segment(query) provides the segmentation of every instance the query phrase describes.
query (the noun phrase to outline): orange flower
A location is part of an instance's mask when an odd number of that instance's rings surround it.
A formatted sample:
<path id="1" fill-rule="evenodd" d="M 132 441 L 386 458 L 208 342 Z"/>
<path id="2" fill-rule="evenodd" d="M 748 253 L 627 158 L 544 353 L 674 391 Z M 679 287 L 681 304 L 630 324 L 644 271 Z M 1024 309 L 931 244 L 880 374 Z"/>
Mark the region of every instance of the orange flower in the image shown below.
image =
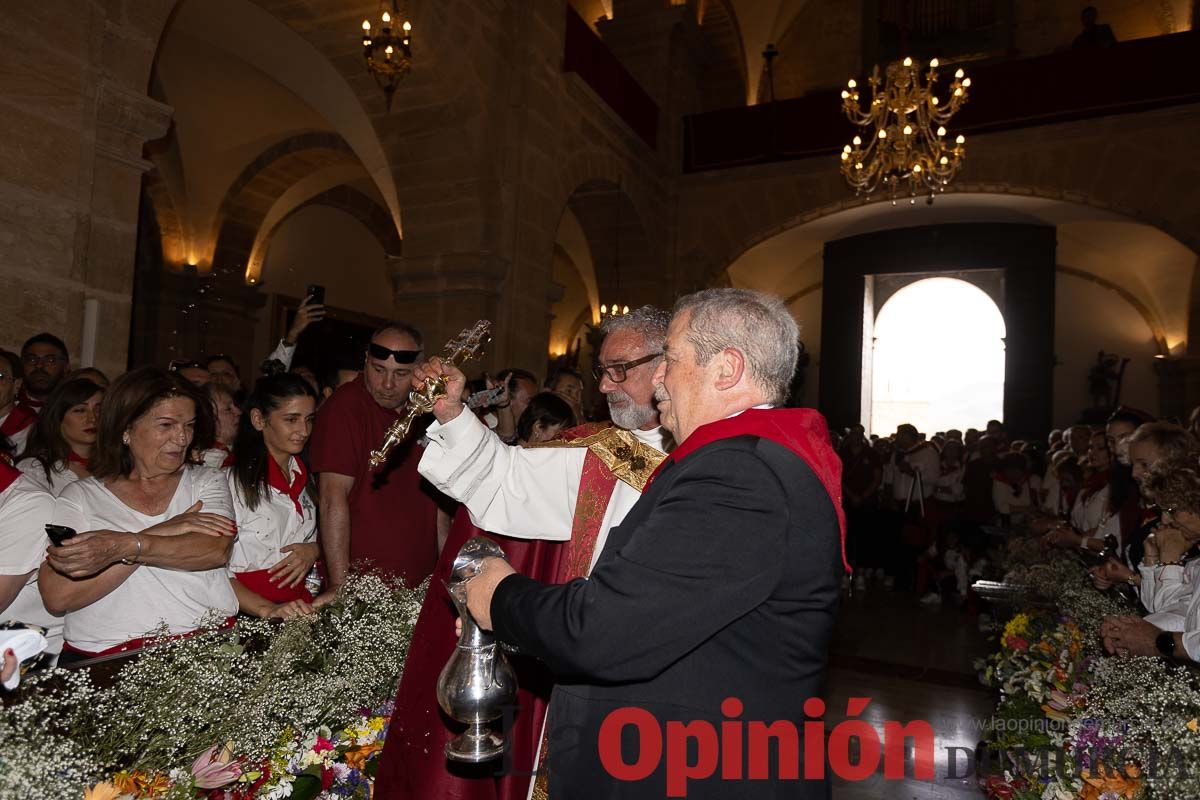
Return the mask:
<path id="1" fill-rule="evenodd" d="M 354 769 L 362 771 L 365 767 L 366 763 L 372 755 L 382 749 L 383 745 L 379 743 L 374 743 L 352 747 L 345 752 L 344 757 L 347 765 Z"/>
<path id="2" fill-rule="evenodd" d="M 166 775 L 158 774 L 153 775 L 141 770 L 122 771 L 113 776 L 112 782 L 121 792 L 139 797 L 155 797 L 164 793 L 170 788 L 170 781 Z"/>
<path id="3" fill-rule="evenodd" d="M 130 796 L 125 794 L 118 788 L 111 783 L 106 782 L 102 782 L 84 791 L 84 800 L 121 800 L 121 798 Z"/>
<path id="4" fill-rule="evenodd" d="M 1125 767 L 1123 773 L 1118 773 L 1115 769 L 1103 768 L 1098 775 L 1093 777 L 1088 770 L 1083 770 L 1081 774 L 1084 784 L 1079 796 L 1080 800 L 1098 800 L 1104 793 L 1114 793 L 1127 800 L 1132 800 L 1138 793 L 1141 787 L 1140 774 L 1140 769 L 1134 765 L 1130 764 Z"/>

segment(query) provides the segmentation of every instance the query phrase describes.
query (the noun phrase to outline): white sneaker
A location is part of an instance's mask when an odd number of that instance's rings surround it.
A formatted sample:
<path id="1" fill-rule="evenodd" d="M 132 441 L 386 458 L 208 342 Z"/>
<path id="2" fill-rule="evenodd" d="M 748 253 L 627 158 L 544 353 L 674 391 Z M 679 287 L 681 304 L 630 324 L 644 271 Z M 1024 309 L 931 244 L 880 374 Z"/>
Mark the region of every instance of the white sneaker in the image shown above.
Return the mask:
<path id="1" fill-rule="evenodd" d="M 942 596 L 938 593 L 930 590 L 927 594 L 920 598 L 920 602 L 925 605 L 940 605 L 942 601 Z"/>

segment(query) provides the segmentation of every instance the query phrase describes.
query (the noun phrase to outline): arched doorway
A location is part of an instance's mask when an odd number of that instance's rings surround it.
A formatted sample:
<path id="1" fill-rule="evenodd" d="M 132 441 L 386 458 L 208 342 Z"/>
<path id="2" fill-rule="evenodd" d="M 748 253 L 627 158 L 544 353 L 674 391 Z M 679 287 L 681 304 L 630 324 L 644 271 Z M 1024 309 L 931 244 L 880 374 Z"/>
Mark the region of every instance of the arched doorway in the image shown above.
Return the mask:
<path id="1" fill-rule="evenodd" d="M 1001 311 L 989 295 L 975 285 L 956 278 L 938 277 L 921 279 L 900 289 L 884 303 L 875 321 L 871 379 L 870 431 L 882 435 L 894 432 L 899 424 L 910 423 L 927 433 L 952 429 L 983 428 L 989 419 L 1003 419 L 1004 399 L 1006 325 Z"/>

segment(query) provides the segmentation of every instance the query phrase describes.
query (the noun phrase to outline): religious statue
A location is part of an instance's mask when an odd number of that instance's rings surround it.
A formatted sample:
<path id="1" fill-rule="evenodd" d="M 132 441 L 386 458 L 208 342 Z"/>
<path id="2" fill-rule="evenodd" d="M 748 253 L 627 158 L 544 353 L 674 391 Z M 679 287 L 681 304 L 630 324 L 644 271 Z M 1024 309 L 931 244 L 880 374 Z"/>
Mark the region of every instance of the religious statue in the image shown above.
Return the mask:
<path id="1" fill-rule="evenodd" d="M 1088 389 L 1094 409 L 1103 410 L 1107 413 L 1116 408 L 1119 403 L 1124 372 L 1130 359 L 1102 351 L 1098 353 L 1096 361 L 1089 370 L 1087 375 Z"/>

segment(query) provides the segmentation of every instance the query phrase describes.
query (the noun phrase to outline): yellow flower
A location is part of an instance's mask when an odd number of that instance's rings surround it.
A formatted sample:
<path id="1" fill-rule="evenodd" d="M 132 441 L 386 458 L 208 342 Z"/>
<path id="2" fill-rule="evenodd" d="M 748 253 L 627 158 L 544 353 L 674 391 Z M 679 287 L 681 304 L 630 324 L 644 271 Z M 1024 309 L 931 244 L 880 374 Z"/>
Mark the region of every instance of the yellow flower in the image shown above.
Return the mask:
<path id="1" fill-rule="evenodd" d="M 1002 640 L 1006 640 L 1011 636 L 1023 637 L 1028 632 L 1030 620 L 1027 614 L 1023 613 L 1018 613 L 1006 624 Z"/>
<path id="2" fill-rule="evenodd" d="M 84 800 L 121 800 L 125 798 L 131 797 L 131 795 L 125 794 L 113 784 L 106 782 L 102 782 L 84 791 Z"/>

